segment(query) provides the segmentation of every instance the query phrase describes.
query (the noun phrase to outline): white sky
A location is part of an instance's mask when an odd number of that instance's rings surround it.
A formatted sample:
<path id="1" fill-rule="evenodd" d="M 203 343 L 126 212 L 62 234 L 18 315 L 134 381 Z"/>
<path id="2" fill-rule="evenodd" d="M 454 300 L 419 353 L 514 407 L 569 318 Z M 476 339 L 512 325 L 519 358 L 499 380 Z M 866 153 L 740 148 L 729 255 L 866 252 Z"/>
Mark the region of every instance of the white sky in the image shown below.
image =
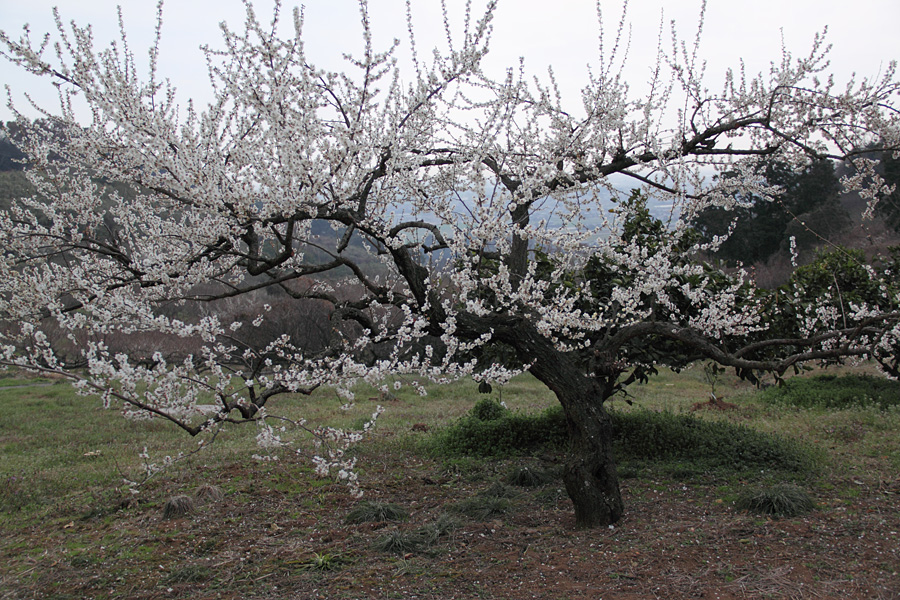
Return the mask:
<path id="1" fill-rule="evenodd" d="M 708 59 L 709 86 L 716 91 L 725 69 L 744 59 L 751 74 L 766 69 L 771 61 L 780 61 L 782 34 L 787 48 L 798 57 L 807 54 L 815 33 L 828 26 L 828 41 L 833 44 L 832 71 L 842 83 L 854 72 L 866 78 L 882 74 L 889 61 L 900 58 L 900 2 L 896 0 L 709 0 L 700 55 Z M 500 0 L 494 23 L 492 50 L 485 64 L 490 72 L 500 74 L 524 55 L 529 73 L 542 75 L 551 63 L 565 95 L 575 102 L 589 63 L 597 65 L 598 30 L 595 5 L 592 0 Z M 182 104 L 189 96 L 204 105 L 208 99 L 205 65 L 199 46 L 202 42 L 216 46 L 220 40 L 218 22 L 225 20 L 236 30 L 242 27 L 244 12 L 242 0 L 170 0 L 165 8 L 159 73 L 175 82 Z M 145 58 L 155 23 L 156 0 L 0 0 L 0 28 L 17 39 L 23 23 L 30 23 L 33 37 L 54 30 L 51 8 L 59 5 L 63 20 L 93 24 L 95 40 L 100 47 L 118 36 L 115 5 L 122 4 L 131 47 L 139 59 Z M 646 80 L 655 55 L 663 6 L 665 10 L 665 40 L 668 44 L 668 20 L 675 19 L 683 39 L 693 41 L 700 7 L 700 0 L 632 0 L 629 6 L 631 37 L 628 73 L 636 89 Z M 306 0 L 305 9 L 307 55 L 319 66 L 339 70 L 342 52 L 360 53 L 361 43 L 357 0 Z M 57 106 L 54 88 L 43 80 L 27 74 L 0 57 L 0 83 L 10 85 L 18 108 L 32 117 L 22 93 L 29 92 L 54 113 Z M 405 42 L 405 0 L 369 0 L 376 48 L 385 48 L 396 36 Z M 444 40 L 438 0 L 412 0 L 420 56 Z M 608 46 L 612 44 L 621 9 L 620 1 L 603 0 Z M 273 0 L 256 0 L 257 14 L 261 22 L 269 22 Z M 461 25 L 464 0 L 448 0 L 452 17 Z M 0 107 L 0 120 L 10 119 L 4 91 Z M 287 22 L 296 0 L 285 0 L 284 18 Z M 485 0 L 474 0 L 473 15 L 477 15 Z"/>

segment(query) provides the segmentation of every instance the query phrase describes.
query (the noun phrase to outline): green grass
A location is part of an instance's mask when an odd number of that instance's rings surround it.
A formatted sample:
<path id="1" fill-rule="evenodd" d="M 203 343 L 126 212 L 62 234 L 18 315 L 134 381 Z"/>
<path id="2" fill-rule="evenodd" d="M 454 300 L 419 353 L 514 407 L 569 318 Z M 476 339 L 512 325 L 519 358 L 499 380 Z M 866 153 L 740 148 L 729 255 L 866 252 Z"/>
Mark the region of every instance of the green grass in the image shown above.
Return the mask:
<path id="1" fill-rule="evenodd" d="M 138 453 L 145 445 L 152 456 L 193 450 L 196 442 L 162 421 L 132 422 L 122 419 L 115 410 L 103 410 L 96 399 L 76 396 L 66 384 L 43 387 L 0 390 L 0 402 L 7 414 L 22 416 L 0 420 L 0 448 L 5 476 L 33 480 L 39 474 L 65 488 L 76 488 L 89 479 L 100 485 L 117 482 L 120 474 L 116 466 L 124 470 L 139 468 Z M 471 382 L 459 382 L 446 386 L 432 386 L 424 399 L 407 387 L 393 393 L 395 400 L 380 399 L 377 388 L 357 388 L 357 408 L 345 414 L 337 408 L 344 402 L 329 390 L 322 390 L 310 397 L 287 397 L 274 400 L 269 412 L 339 427 L 349 427 L 370 413 L 375 404 L 385 404 L 387 411 L 380 420 L 374 435 L 379 444 L 416 448 L 410 441 L 421 440 L 425 434 L 411 431 L 410 423 L 422 422 L 432 428 L 446 426 L 469 413 L 478 402 L 485 399 Z M 805 412 L 787 412 L 756 400 L 751 389 L 732 381 L 736 391 L 730 397 L 755 415 L 703 415 L 695 421 L 734 422 L 767 432 L 781 432 L 799 438 L 831 436 L 852 441 L 861 429 L 863 438 L 880 429 L 894 431 L 891 414 L 881 416 L 859 409 L 847 419 L 846 410 L 832 420 L 818 415 L 808 419 Z M 649 385 L 632 387 L 638 409 L 613 402 L 624 420 L 647 409 L 680 416 L 695 402 L 704 398 L 703 375 L 690 371 L 680 374 L 664 372 Z M 497 401 L 501 397 L 510 409 L 503 414 L 532 421 L 534 413 L 560 418 L 551 394 L 530 376 L 521 376 L 489 396 Z M 214 454 L 217 461 L 242 460 L 253 442 L 256 432 L 252 426 L 233 426 L 216 441 Z M 379 451 L 364 444 L 359 450 L 362 459 Z M 209 455 L 200 454 L 200 461 L 206 461 Z M 483 468 L 477 461 L 472 470 Z"/>
<path id="2" fill-rule="evenodd" d="M 0 419 L 0 476 L 8 484 L 0 489 L 0 514 L 21 510 L 52 510 L 63 498 L 90 505 L 97 496 L 105 496 L 118 487 L 125 476 L 139 477 L 140 462 L 138 455 L 144 447 L 157 456 L 189 449 L 193 444 L 177 431 L 161 422 L 133 422 L 123 419 L 116 410 L 104 410 L 96 399 L 77 396 L 68 384 L 58 384 L 46 387 L 0 388 L 0 401 L 4 414 L 18 417 Z"/>
<path id="3" fill-rule="evenodd" d="M 47 386 L 57 384 L 63 384 L 64 382 L 55 381 L 47 378 L 38 377 L 26 379 L 21 379 L 14 377 L 2 377 L 3 372 L 0 370 L 0 388 L 7 387 L 18 387 L 41 386 Z"/>
<path id="4" fill-rule="evenodd" d="M 745 491 L 737 499 L 735 504 L 738 509 L 759 514 L 781 517 L 796 517 L 807 513 L 814 509 L 815 505 L 814 500 L 807 491 L 793 484 L 778 484 L 773 486 Z"/>
<path id="5" fill-rule="evenodd" d="M 0 397 L 4 418 L 0 420 L 0 520 L 7 520 L 14 514 L 37 521 L 74 506 L 80 511 L 95 511 L 98 502 L 112 506 L 122 498 L 123 478 L 140 480 L 145 472 L 139 454 L 146 448 L 152 462 L 161 463 L 165 457 L 191 453 L 198 448 L 198 441 L 160 419 L 137 421 L 125 420 L 116 408 L 104 409 L 97 398 L 78 396 L 65 381 L 47 386 L 33 386 L 35 379 L 18 377 L 13 372 L 5 372 Z M 351 428 L 368 419 L 376 404 L 385 404 L 389 412 L 380 422 L 375 436 L 403 445 L 414 438 L 408 423 L 424 420 L 430 424 L 457 416 L 471 408 L 471 404 L 455 401 L 454 395 L 478 397 L 475 385 L 470 382 L 459 382 L 435 389 L 424 399 L 408 386 L 396 392 L 397 401 L 379 399 L 377 389 L 366 386 L 357 388 L 356 408 L 346 411 L 339 410 L 344 401 L 331 390 L 323 389 L 310 396 L 283 396 L 270 403 L 270 413 L 334 427 Z M 228 426 L 217 438 L 211 449 L 202 451 L 190 460 L 175 463 L 166 473 L 167 480 L 191 482 L 197 477 L 196 466 L 207 464 L 213 469 L 232 463 L 244 463 L 249 455 L 258 452 L 255 442 L 257 430 L 250 425 Z M 294 447 L 311 456 L 314 451 L 310 436 L 300 434 Z M 296 489 L 296 482 L 288 478 L 283 481 L 272 481 L 273 488 Z M 368 449 L 357 450 L 364 464 Z"/>
<path id="6" fill-rule="evenodd" d="M 114 410 L 104 410 L 97 399 L 76 396 L 66 383 L 49 386 L 5 389 L 11 385 L 35 381 L 7 376 L 0 390 L 0 403 L 9 417 L 0 420 L 0 476 L 5 484 L 0 492 L 0 513 L 52 511 L 62 497 L 87 506 L 121 486 L 122 477 L 139 478 L 142 466 L 137 454 L 146 446 L 153 460 L 194 450 L 197 442 L 162 421 L 132 422 L 124 419 Z M 654 444 L 666 452 L 654 454 L 654 445 L 632 441 L 620 445 L 620 462 L 628 472 L 639 475 L 642 469 L 628 462 L 635 458 L 673 463 L 676 472 L 691 456 L 696 444 L 672 441 L 670 429 L 677 426 L 695 436 L 700 435 L 710 455 L 733 440 L 738 442 L 739 465 L 758 466 L 758 458 L 772 452 L 755 432 L 768 433 L 821 446 L 822 441 L 900 466 L 897 445 L 888 443 L 900 420 L 893 410 L 878 412 L 867 406 L 844 410 L 838 415 L 785 410 L 761 401 L 752 387 L 724 375 L 719 384 L 730 400 L 747 409 L 739 414 L 704 414 L 693 420 L 682 416 L 693 403 L 704 399 L 708 388 L 701 369 L 695 368 L 679 374 L 663 371 L 648 385 L 631 387 L 637 410 L 613 400 L 618 421 L 646 439 L 669 436 L 666 442 Z M 466 417 L 483 399 L 501 400 L 510 408 L 497 419 L 484 421 L 472 418 L 479 426 L 504 428 L 503 419 L 513 422 L 512 435 L 497 446 L 491 435 L 484 434 L 492 452 L 511 452 L 525 440 L 547 441 L 547 422 L 556 423 L 556 440 L 564 443 L 559 413 L 553 396 L 530 376 L 524 375 L 488 395 L 479 394 L 475 383 L 459 381 L 445 386 L 429 386 L 429 396 L 421 397 L 407 384 L 384 399 L 375 387 L 359 386 L 356 390 L 356 408 L 346 413 L 338 409 L 344 401 L 331 390 L 321 389 L 310 397 L 299 396 L 274 399 L 269 412 L 338 427 L 350 427 L 367 417 L 377 403 L 388 409 L 379 422 L 371 442 L 355 449 L 363 471 L 386 450 L 418 451 L 428 434 L 412 431 L 411 423 L 423 423 L 434 431 Z M 219 436 L 213 449 L 182 465 L 176 464 L 168 478 L 190 480 L 197 464 L 219 465 L 242 461 L 253 451 L 256 432 L 252 426 L 230 426 Z M 478 479 L 484 472 L 484 462 L 476 460 L 469 468 L 460 457 L 444 459 L 448 468 Z M 289 492 L 294 483 L 289 478 L 272 486 Z M 664 416 L 655 416 L 649 411 L 660 411 Z"/>

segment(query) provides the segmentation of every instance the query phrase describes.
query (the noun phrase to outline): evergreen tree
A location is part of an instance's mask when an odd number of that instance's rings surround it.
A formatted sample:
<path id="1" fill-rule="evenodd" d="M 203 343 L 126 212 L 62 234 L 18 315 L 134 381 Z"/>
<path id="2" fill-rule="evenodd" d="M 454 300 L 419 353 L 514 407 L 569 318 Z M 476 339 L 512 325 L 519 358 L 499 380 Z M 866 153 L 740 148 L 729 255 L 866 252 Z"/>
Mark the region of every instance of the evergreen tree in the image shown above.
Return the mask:
<path id="1" fill-rule="evenodd" d="M 830 160 L 820 159 L 811 162 L 798 172 L 784 161 L 770 160 L 761 164 L 759 170 L 767 186 L 776 186 L 779 191 L 773 198 L 748 193 L 739 197 L 740 206 L 732 210 L 712 206 L 700 213 L 693 223 L 704 241 L 712 241 L 713 237 L 726 234 L 733 225 L 731 236 L 714 252 L 715 257 L 729 263 L 751 264 L 766 261 L 776 253 L 789 251 L 789 238 L 794 236 L 800 250 L 812 248 L 847 227 L 851 220 L 838 201 L 840 184 L 835 174 L 834 165 Z"/>
<path id="2" fill-rule="evenodd" d="M 883 152 L 882 157 L 883 178 L 888 185 L 893 187 L 892 193 L 883 195 L 880 199 L 876 211 L 879 216 L 884 219 L 885 224 L 891 229 L 900 233 L 900 157 L 895 158 L 893 152 Z"/>

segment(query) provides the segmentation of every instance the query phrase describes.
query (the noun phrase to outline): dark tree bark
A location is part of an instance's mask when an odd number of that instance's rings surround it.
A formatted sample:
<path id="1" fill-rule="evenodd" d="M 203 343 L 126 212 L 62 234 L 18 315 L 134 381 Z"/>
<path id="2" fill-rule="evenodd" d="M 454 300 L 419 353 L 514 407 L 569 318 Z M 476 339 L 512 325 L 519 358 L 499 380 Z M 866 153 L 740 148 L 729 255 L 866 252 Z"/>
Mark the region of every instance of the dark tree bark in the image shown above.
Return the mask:
<path id="1" fill-rule="evenodd" d="M 555 393 L 564 410 L 570 442 L 563 476 L 567 492 L 573 503 L 575 512 L 576 528 L 586 528 L 609 525 L 619 520 L 624 512 L 624 504 L 621 496 L 613 451 L 613 430 L 610 416 L 603 406 L 604 398 L 601 387 L 598 383 L 575 364 L 571 357 L 557 353 L 557 360 L 546 361 L 539 358 L 529 371 Z"/>
<path id="2" fill-rule="evenodd" d="M 496 338 L 515 348 L 521 360 L 530 366 L 529 371 L 555 394 L 563 408 L 566 419 L 570 443 L 563 476 L 567 491 L 574 505 L 576 528 L 588 528 L 610 525 L 620 519 L 624 511 L 613 452 L 613 431 L 611 419 L 603 404 L 607 396 L 601 381 L 585 371 L 577 354 L 560 352 L 529 323 L 518 320 L 509 326 L 503 327 L 492 326 Z"/>

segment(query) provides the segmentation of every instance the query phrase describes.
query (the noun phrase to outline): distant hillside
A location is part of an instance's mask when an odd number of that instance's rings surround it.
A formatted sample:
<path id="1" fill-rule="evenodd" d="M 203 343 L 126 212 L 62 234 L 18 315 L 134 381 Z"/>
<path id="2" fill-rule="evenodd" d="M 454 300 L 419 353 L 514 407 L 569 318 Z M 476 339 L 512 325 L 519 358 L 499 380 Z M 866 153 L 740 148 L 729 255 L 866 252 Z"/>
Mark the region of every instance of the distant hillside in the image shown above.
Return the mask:
<path id="1" fill-rule="evenodd" d="M 19 198 L 28 197 L 34 193 L 34 188 L 27 179 L 23 171 L 11 170 L 6 171 L 0 171 L 0 209 L 5 210 L 10 207 L 14 199 Z"/>
<path id="2" fill-rule="evenodd" d="M 4 135 L 0 131 L 0 172 L 16 171 L 20 171 L 24 168 L 20 162 L 24 160 L 25 156 L 15 145 L 9 137 Z"/>

